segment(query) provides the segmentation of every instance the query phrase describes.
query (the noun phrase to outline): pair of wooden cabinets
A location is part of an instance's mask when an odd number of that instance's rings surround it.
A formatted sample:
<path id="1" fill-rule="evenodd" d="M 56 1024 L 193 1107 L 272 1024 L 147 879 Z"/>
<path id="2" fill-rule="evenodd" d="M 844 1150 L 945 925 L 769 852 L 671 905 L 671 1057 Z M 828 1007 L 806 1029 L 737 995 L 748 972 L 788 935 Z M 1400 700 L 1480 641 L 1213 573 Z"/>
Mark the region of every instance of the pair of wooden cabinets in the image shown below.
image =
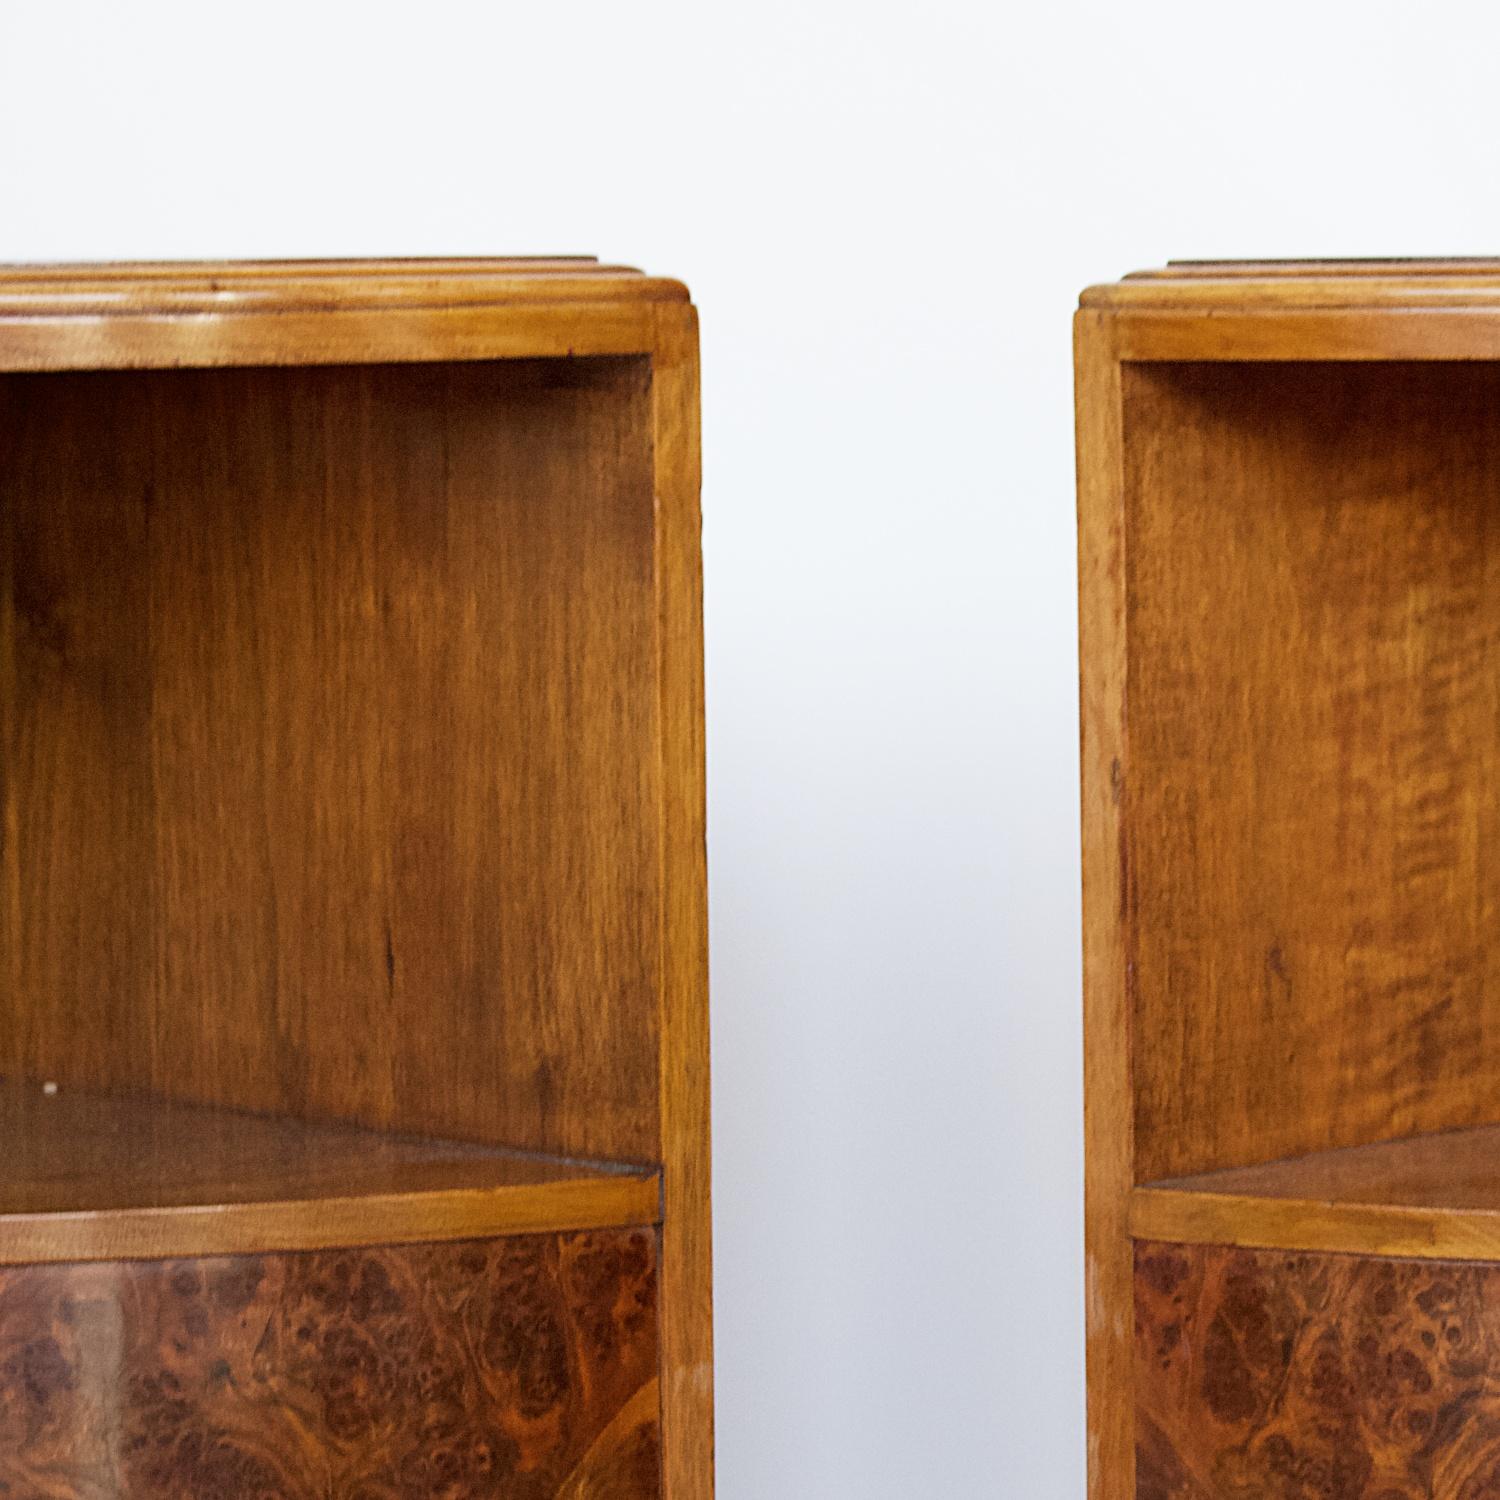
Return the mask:
<path id="1" fill-rule="evenodd" d="M 1500 262 L 1184 265 L 1085 293 L 1077 320 L 1083 696 L 1090 1463 L 1093 1500 L 1484 1500 L 1500 1493 Z"/>
<path id="2" fill-rule="evenodd" d="M 706 1500 L 712 1484 L 696 341 L 681 286 L 582 261 L 16 269 L 0 278 L 0 1493 L 24 1498 Z M 1500 859 L 1500 266 L 1189 266 L 1087 294 L 1078 320 L 1084 713 L 1091 1475 L 1095 1500 L 1485 1500 L 1500 1491 Z"/>
<path id="3" fill-rule="evenodd" d="M 682 286 L 591 262 L 459 262 L 14 268 L 0 273 L 0 1492 L 17 1500 L 645 1500 L 706 1500 L 711 1491 L 709 1212 L 696 320 Z"/>

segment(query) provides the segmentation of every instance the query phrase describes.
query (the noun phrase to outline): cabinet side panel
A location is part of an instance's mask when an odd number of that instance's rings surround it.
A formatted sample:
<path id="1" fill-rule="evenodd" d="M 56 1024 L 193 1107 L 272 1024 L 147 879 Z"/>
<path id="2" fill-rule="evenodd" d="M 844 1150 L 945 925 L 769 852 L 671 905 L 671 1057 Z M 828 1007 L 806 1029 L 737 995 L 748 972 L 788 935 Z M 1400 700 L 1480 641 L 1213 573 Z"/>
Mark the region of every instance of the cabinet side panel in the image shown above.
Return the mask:
<path id="1" fill-rule="evenodd" d="M 429 1500 L 439 1496 L 524 1496 L 531 1500 L 657 1500 L 659 1493 L 655 1235 L 629 1229 L 361 1250 L 6 1269 L 0 1272 L 0 1493 L 64 1500 L 243 1500 L 269 1495 Z"/>
<path id="2" fill-rule="evenodd" d="M 662 1334 L 664 1479 L 666 1500 L 710 1500 L 714 1486 L 708 969 L 707 944 L 698 344 L 695 312 L 690 308 L 659 309 L 654 386 L 658 513 L 657 586 L 659 590 L 663 777 L 662 825 L 663 893 L 661 1116 L 664 1188 Z"/>
<path id="3" fill-rule="evenodd" d="M 659 772 L 650 372 L 644 358 L 431 367 L 11 376 L 3 476 L 14 671 L 5 710 L 6 792 L 20 826 L 7 848 L 1 1072 L 644 1162 L 657 1159 L 660 930 Z"/>
<path id="4" fill-rule="evenodd" d="M 1500 839 L 1500 675 L 1500 369 L 1490 365 L 1126 366 L 1125 411 L 1131 689 L 1131 818 L 1137 919 L 1134 1052 L 1138 1168 L 1142 1181 L 1493 1121 L 1500 1087 L 1499 867 L 1489 855 Z"/>
<path id="5" fill-rule="evenodd" d="M 1132 1120 L 1129 1046 L 1130 856 L 1124 821 L 1131 791 L 1127 768 L 1124 576 L 1126 542 L 1121 483 L 1120 375 L 1108 319 L 1084 312 L 1075 322 L 1080 573 L 1081 718 L 1084 933 L 1085 1148 L 1089 1494 L 1092 1500 L 1129 1500 L 1134 1488 L 1130 1325 L 1131 1277 L 1127 1216 L 1132 1176 Z"/>

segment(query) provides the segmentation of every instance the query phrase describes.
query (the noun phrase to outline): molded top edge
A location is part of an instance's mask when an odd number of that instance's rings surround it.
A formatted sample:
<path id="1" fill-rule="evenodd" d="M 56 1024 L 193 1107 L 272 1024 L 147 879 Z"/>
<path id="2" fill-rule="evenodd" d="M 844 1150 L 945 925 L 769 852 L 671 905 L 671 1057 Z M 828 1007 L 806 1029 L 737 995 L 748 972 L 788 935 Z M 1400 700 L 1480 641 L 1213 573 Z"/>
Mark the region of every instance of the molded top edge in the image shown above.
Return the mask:
<path id="1" fill-rule="evenodd" d="M 635 268 L 600 263 L 593 256 L 532 257 L 0 264 L 0 317 L 100 316 L 115 313 L 147 316 L 214 312 L 335 311 L 474 306 L 500 303 L 687 302 L 689 294 L 682 282 L 647 276 Z"/>
<path id="2" fill-rule="evenodd" d="M 1217 307 L 1245 310 L 1338 309 L 1500 305 L 1500 257 L 1418 257 L 1406 258 L 1295 259 L 1256 261 L 1170 261 L 1165 267 L 1133 272 L 1118 282 L 1090 287 L 1080 297 L 1080 307 L 1096 309 L 1139 309 L 1199 311 Z"/>

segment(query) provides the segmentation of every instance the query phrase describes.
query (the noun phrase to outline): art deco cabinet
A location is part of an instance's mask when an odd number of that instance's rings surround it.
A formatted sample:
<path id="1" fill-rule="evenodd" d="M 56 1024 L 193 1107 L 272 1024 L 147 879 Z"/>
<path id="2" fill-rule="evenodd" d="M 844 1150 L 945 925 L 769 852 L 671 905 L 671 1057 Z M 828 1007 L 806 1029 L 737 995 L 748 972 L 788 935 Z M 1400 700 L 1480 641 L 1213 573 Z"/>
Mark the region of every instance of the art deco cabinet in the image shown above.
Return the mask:
<path id="1" fill-rule="evenodd" d="M 1082 594 L 1090 1468 L 1092 1500 L 1491 1500 L 1500 1494 L 1500 262 L 1182 265 L 1084 293 L 1076 324 Z"/>
<path id="2" fill-rule="evenodd" d="M 0 272 L 0 1496 L 24 1500 L 710 1500 L 712 1461 L 696 319 L 681 285 L 586 261 L 481 261 L 20 267 Z"/>

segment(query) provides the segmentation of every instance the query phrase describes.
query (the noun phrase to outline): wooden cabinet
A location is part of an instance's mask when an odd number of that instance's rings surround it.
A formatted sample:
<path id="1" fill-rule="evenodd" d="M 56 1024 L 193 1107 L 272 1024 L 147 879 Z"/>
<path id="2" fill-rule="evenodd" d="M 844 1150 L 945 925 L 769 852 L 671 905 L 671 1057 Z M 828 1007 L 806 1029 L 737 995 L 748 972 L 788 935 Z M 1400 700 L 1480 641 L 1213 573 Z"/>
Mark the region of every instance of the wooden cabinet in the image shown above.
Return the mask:
<path id="1" fill-rule="evenodd" d="M 468 261 L 35 267 L 0 270 L 0 1494 L 55 1500 L 172 1497 L 710 1500 L 712 1481 L 707 1052 L 696 320 L 682 285 L 591 261 Z"/>
<path id="2" fill-rule="evenodd" d="M 1090 1462 L 1093 1500 L 1218 1500 L 1222 1497 L 1478 1500 L 1500 1486 L 1500 945 L 1500 273 L 1500 262 L 1185 264 L 1085 292 L 1077 320 L 1083 718 Z"/>

